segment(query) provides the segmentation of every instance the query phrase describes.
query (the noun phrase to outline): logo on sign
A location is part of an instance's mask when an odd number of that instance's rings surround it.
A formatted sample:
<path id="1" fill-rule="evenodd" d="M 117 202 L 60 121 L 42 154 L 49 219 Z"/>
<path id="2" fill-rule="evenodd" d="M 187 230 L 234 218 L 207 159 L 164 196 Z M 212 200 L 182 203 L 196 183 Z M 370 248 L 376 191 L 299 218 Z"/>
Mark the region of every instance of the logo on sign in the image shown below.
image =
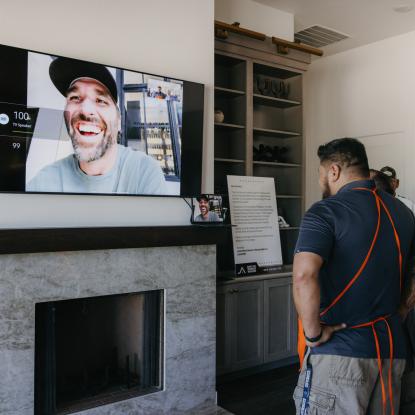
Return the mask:
<path id="1" fill-rule="evenodd" d="M 0 115 L 0 124 L 4 125 L 8 124 L 9 120 L 9 118 L 7 114 L 3 113 L 1 114 Z"/>
<path id="2" fill-rule="evenodd" d="M 247 272 L 250 273 L 256 273 L 257 271 L 257 267 L 254 263 L 254 265 L 248 265 L 247 268 Z"/>

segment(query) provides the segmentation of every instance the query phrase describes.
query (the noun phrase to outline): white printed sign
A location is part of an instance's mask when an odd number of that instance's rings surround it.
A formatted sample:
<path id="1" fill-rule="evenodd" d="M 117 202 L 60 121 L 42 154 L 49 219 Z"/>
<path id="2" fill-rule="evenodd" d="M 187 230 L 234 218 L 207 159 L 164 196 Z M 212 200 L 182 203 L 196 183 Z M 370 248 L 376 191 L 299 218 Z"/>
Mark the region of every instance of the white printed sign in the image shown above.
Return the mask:
<path id="1" fill-rule="evenodd" d="M 283 263 L 278 222 L 278 217 L 274 178 L 265 177 L 237 176 L 227 176 L 228 188 L 232 225 L 232 233 L 236 276 L 244 276 L 265 273 L 271 273 L 277 271 Z"/>

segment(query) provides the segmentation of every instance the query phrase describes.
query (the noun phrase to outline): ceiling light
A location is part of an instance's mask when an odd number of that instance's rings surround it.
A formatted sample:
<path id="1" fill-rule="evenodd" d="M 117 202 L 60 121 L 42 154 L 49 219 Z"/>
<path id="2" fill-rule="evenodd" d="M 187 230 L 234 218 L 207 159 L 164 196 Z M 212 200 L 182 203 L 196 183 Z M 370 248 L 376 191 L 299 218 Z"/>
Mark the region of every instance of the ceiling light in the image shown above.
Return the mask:
<path id="1" fill-rule="evenodd" d="M 405 5 L 402 5 L 394 7 L 393 8 L 394 11 L 400 13 L 405 13 L 409 12 L 413 10 L 413 6 L 403 4 Z"/>

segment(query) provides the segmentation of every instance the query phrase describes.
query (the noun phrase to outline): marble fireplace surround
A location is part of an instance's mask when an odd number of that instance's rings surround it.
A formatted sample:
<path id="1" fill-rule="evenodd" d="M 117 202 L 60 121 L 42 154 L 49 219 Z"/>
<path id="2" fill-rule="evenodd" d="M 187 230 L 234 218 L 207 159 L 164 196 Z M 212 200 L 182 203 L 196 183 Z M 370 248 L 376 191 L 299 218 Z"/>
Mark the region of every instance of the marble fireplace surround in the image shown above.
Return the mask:
<path id="1" fill-rule="evenodd" d="M 161 289 L 165 289 L 165 338 L 164 390 L 159 392 L 79 412 L 84 415 L 183 414 L 220 414 L 215 405 L 215 299 L 216 291 L 215 246 L 223 231 L 210 228 L 184 226 L 178 227 L 49 229 L 25 230 L 0 230 L 0 414 L 5 415 L 34 415 L 34 360 L 35 302 L 41 302 Z"/>

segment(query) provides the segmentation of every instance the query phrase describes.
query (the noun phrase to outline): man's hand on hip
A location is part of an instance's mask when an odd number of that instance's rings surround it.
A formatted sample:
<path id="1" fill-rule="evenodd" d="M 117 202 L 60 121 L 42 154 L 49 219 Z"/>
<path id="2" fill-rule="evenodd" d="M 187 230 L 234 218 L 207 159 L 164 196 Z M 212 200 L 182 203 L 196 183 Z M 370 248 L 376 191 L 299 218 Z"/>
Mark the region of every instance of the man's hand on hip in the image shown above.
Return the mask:
<path id="1" fill-rule="evenodd" d="M 345 328 L 346 328 L 346 324 L 342 324 L 331 326 L 325 325 L 321 326 L 322 331 L 322 335 L 320 340 L 316 342 L 310 342 L 306 340 L 306 345 L 310 347 L 315 347 L 320 346 L 320 345 L 329 341 L 333 334 L 333 333 L 341 330 Z"/>

